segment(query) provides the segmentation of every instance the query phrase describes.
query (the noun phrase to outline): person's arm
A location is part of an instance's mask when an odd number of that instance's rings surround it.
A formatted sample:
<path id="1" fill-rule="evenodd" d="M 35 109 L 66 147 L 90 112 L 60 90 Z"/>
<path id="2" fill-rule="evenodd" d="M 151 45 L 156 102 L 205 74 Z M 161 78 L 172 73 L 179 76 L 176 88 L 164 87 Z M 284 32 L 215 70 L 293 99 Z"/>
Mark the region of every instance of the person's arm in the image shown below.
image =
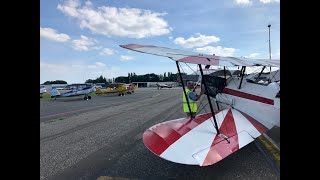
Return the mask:
<path id="1" fill-rule="evenodd" d="M 189 98 L 195 101 L 198 101 L 196 100 L 200 99 L 201 95 L 202 97 L 203 92 L 201 90 L 201 92 L 198 96 L 197 94 L 193 92 L 189 92 Z"/>
<path id="2" fill-rule="evenodd" d="M 205 90 L 203 83 L 201 86 L 201 91 L 199 95 L 197 95 L 197 97 L 193 100 L 198 101 L 196 100 L 200 99 L 200 97 L 204 94 Z"/>

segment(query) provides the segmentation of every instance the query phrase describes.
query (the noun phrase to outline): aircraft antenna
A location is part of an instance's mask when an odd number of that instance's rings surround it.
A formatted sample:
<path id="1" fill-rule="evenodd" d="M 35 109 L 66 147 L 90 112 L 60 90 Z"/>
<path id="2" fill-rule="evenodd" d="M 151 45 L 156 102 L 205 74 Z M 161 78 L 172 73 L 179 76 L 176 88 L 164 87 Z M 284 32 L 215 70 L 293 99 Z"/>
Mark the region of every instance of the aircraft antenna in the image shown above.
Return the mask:
<path id="1" fill-rule="evenodd" d="M 203 71 L 201 65 L 202 64 L 198 64 L 201 74 L 202 80 L 202 84 L 204 84 L 206 93 L 208 100 L 209 104 L 213 119 L 214 119 L 215 128 L 219 136 L 220 132 L 218 128 L 217 122 L 215 117 L 215 113 L 214 113 L 210 97 L 209 98 L 208 92 L 207 83 L 206 85 L 204 74 L 203 76 Z"/>

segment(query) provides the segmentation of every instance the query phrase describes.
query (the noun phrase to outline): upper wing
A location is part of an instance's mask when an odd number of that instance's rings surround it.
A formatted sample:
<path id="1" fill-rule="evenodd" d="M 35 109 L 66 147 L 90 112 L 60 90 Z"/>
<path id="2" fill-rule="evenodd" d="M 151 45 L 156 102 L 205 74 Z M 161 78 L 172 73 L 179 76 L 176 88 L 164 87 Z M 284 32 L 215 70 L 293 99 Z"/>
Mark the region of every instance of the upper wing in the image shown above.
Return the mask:
<path id="1" fill-rule="evenodd" d="M 175 49 L 172 49 L 164 47 L 159 47 L 151 45 L 126 44 L 128 45 L 120 45 L 120 47 L 139 52 L 150 54 L 167 57 L 172 59 L 176 61 L 188 63 L 199 64 L 211 65 L 218 66 L 229 66 L 227 67 L 234 66 L 265 66 L 280 67 L 280 60 L 257 59 L 252 59 L 232 57 L 226 57 L 211 55 L 198 54 L 193 52 L 189 52 Z"/>

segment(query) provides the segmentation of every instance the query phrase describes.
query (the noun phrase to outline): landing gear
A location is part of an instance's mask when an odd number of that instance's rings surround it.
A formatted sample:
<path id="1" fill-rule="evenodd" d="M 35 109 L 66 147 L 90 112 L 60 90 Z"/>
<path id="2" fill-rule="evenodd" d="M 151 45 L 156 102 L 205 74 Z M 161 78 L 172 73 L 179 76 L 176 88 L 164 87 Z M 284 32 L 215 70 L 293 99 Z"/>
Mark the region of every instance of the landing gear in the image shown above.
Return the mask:
<path id="1" fill-rule="evenodd" d="M 91 96 L 89 95 L 85 95 L 84 98 L 84 100 L 90 100 L 91 98 Z"/>

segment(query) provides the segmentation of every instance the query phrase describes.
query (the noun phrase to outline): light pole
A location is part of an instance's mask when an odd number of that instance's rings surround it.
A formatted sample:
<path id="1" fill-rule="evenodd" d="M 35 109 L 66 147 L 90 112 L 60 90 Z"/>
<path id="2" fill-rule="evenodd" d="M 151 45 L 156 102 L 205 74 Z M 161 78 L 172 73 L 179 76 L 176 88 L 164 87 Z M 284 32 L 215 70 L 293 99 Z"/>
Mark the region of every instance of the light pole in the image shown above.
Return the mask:
<path id="1" fill-rule="evenodd" d="M 271 25 L 270 24 L 268 25 L 269 31 L 269 58 L 271 61 L 271 49 L 270 36 L 270 29 Z"/>

